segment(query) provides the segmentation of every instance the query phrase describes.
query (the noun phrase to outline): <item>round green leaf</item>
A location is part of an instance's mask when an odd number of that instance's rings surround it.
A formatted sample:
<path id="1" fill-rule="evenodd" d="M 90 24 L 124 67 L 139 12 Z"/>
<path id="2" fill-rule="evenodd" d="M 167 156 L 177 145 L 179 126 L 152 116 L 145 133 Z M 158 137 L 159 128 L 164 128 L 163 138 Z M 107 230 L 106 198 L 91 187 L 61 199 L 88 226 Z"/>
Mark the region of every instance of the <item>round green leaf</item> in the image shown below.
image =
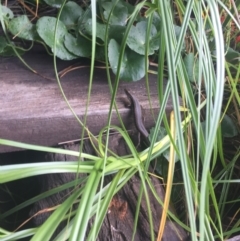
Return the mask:
<path id="1" fill-rule="evenodd" d="M 78 36 L 78 38 L 73 37 L 73 36 L 69 33 L 65 35 L 65 37 L 64 44 L 68 51 L 75 55 L 82 57 L 87 57 L 91 56 L 91 42 L 85 38 L 81 36 Z"/>
<path id="2" fill-rule="evenodd" d="M 139 80 L 145 76 L 145 57 L 136 53 L 133 51 L 129 49 L 125 49 L 125 51 L 122 63 L 121 62 L 120 77 L 121 79 L 127 81 L 135 81 Z M 111 39 L 108 46 L 108 52 L 109 62 L 113 72 L 115 75 L 117 72 L 118 62 L 120 51 L 120 47 L 117 42 L 113 39 Z"/>
<path id="3" fill-rule="evenodd" d="M 76 3 L 71 1 L 70 1 L 65 4 L 61 13 L 60 19 L 65 25 L 68 29 L 74 29 L 77 27 L 77 23 L 79 18 L 84 12 L 82 8 Z"/>
<path id="4" fill-rule="evenodd" d="M 56 39 L 54 35 L 55 33 L 55 26 L 57 22 L 57 19 L 53 17 L 43 17 L 38 20 L 38 21 L 36 25 L 36 28 L 39 35 L 52 50 L 54 53 L 54 44 L 55 46 L 55 52 L 56 56 L 64 60 L 69 60 L 73 59 L 77 57 L 76 55 L 72 54 L 65 48 L 64 43 L 65 35 L 69 34 L 64 24 L 60 21 L 58 23 L 56 34 Z M 56 43 L 53 43 L 55 39 Z"/>
<path id="5" fill-rule="evenodd" d="M 109 24 L 114 25 L 120 25 L 125 26 L 127 22 L 128 16 L 128 9 L 120 4 L 117 4 L 115 7 L 113 2 L 107 2 L 102 4 L 102 7 L 105 9 L 104 14 L 105 19 L 108 20 L 110 13 L 111 15 L 109 20 Z M 114 8 L 113 12 L 112 9 L 114 7 Z"/>
<path id="6" fill-rule="evenodd" d="M 127 40 L 127 44 L 129 47 L 130 48 L 139 54 L 144 55 L 145 55 L 146 41 L 147 26 L 147 22 L 146 21 L 142 21 L 138 23 L 137 24 L 136 26 L 132 26 L 128 37 Z M 149 37 L 149 55 L 153 54 L 155 50 L 157 50 L 159 47 L 158 42 L 160 41 L 156 38 L 157 36 L 157 31 L 154 25 L 152 25 Z"/>
<path id="7" fill-rule="evenodd" d="M 26 15 L 22 15 L 12 19 L 9 23 L 8 28 L 12 35 L 17 36 L 20 38 L 27 40 L 36 40 L 38 36 L 36 31 L 36 27 L 31 23 Z"/>
<path id="8" fill-rule="evenodd" d="M 105 39 L 106 29 L 107 25 L 105 24 L 95 23 L 97 24 L 96 31 L 96 36 L 102 40 L 104 41 Z M 83 22 L 83 28 L 87 34 L 92 35 L 92 19 L 88 19 L 84 24 Z"/>
<path id="9" fill-rule="evenodd" d="M 222 133 L 223 136 L 226 137 L 233 137 L 237 135 L 238 135 L 238 131 L 236 126 L 232 120 L 228 115 L 225 115 L 221 123 Z"/>

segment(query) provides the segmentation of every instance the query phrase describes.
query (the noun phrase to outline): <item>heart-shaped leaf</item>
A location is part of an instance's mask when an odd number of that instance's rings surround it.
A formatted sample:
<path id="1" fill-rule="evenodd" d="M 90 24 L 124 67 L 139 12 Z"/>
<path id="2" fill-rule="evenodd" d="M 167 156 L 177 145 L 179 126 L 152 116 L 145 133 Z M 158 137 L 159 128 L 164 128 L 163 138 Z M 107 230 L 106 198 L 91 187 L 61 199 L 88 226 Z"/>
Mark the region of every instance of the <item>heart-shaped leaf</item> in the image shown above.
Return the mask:
<path id="1" fill-rule="evenodd" d="M 91 42 L 85 38 L 81 36 L 78 36 L 78 38 L 73 37 L 70 33 L 69 33 L 65 35 L 65 40 L 64 42 L 65 46 L 69 52 L 80 57 L 87 57 L 91 56 Z"/>
<path id="2" fill-rule="evenodd" d="M 60 21 L 58 21 L 57 29 L 55 38 L 55 28 L 57 21 L 57 19 L 53 17 L 43 17 L 38 20 L 38 21 L 36 25 L 36 28 L 39 35 L 52 50 L 54 53 L 54 48 L 56 56 L 64 60 L 69 60 L 73 59 L 77 57 L 76 55 L 72 54 L 68 51 L 67 50 L 64 45 L 65 35 L 69 34 L 64 24 Z"/>
<path id="3" fill-rule="evenodd" d="M 121 64 L 120 71 L 120 78 L 125 81 L 135 81 L 139 80 L 145 76 L 145 57 L 141 55 L 140 55 L 133 51 L 127 48 L 126 47 L 123 59 Z M 108 52 L 109 62 L 113 72 L 115 75 L 117 72 L 119 55 L 120 53 L 120 47 L 118 43 L 113 39 L 111 39 L 108 46 Z"/>
<path id="4" fill-rule="evenodd" d="M 104 14 L 105 19 L 108 20 L 110 13 L 111 15 L 109 20 L 109 24 L 114 25 L 120 25 L 125 26 L 127 22 L 128 16 L 128 9 L 121 4 L 119 3 L 115 6 L 116 5 L 112 2 L 107 2 L 102 4 L 102 7 L 105 9 Z M 112 12 L 112 10 L 113 6 L 114 8 Z"/>
<path id="5" fill-rule="evenodd" d="M 147 23 L 146 21 L 142 21 L 138 23 L 137 24 L 136 26 L 132 26 L 128 37 L 127 40 L 127 44 L 129 47 L 130 48 L 139 54 L 144 55 L 145 55 L 146 43 Z M 151 25 L 151 30 L 149 36 L 149 55 L 153 54 L 155 50 L 157 50 L 159 47 L 158 43 L 159 41 L 157 37 L 157 31 L 154 25 Z"/>
<path id="6" fill-rule="evenodd" d="M 68 29 L 72 29 L 74 30 L 76 29 L 79 17 L 83 15 L 84 13 L 83 9 L 76 3 L 71 1 L 68 1 L 64 6 L 60 16 L 60 19 L 65 25 Z"/>
<path id="7" fill-rule="evenodd" d="M 10 21 L 8 26 L 9 30 L 12 34 L 13 35 L 26 40 L 35 40 L 38 38 L 38 34 L 37 34 L 35 25 L 34 25 L 31 23 L 26 15 L 22 15 L 15 18 L 14 18 Z"/>
<path id="8" fill-rule="evenodd" d="M 104 41 L 105 39 L 106 29 L 107 25 L 105 24 L 95 23 L 97 24 L 96 31 L 96 36 L 102 40 Z M 83 22 L 83 25 L 81 29 L 81 31 L 82 31 L 87 34 L 90 35 L 92 35 L 92 19 L 88 19 L 84 24 Z"/>

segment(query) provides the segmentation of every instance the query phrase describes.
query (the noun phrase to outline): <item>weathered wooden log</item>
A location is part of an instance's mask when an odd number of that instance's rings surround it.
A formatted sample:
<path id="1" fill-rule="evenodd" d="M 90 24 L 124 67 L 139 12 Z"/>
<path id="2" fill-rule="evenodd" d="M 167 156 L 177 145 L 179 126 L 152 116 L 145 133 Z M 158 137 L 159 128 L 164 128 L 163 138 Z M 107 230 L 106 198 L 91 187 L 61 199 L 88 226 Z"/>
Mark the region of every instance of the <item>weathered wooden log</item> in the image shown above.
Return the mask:
<path id="1" fill-rule="evenodd" d="M 19 180 L 2 185 L 0 189 L 1 202 L 0 207 L 1 212 L 0 227 L 12 231 L 20 226 L 22 229 L 36 227 L 44 223 L 51 214 L 55 207 L 63 202 L 71 194 L 72 188 L 66 189 L 36 202 L 30 206 L 26 207 L 19 212 L 5 218 L 5 213 L 10 209 L 36 195 L 60 186 L 76 179 L 75 173 L 57 173 L 55 174 L 47 174 Z M 123 241 L 132 240 L 134 219 L 141 182 L 138 174 L 135 174 L 129 181 L 113 198 L 110 204 L 101 229 L 99 233 L 98 240 L 102 241 L 109 240 Z M 0 155 L 0 162 L 2 165 L 18 163 L 22 161 L 42 162 L 47 161 L 64 161 L 73 160 L 72 156 L 39 152 L 14 152 L 12 153 L 4 153 Z M 146 202 L 143 195 L 140 207 L 140 211 L 138 220 L 138 224 L 134 240 L 141 241 L 150 240 L 150 229 Z M 171 221 L 167 221 L 163 237 L 163 240 L 169 240 L 174 241 L 187 240 L 187 234 L 179 225 Z M 154 233 L 156 238 L 162 212 L 162 208 L 148 187 L 147 188 L 152 212 Z M 109 148 L 118 155 L 126 155 L 128 153 L 128 148 L 120 134 L 110 135 L 110 144 Z M 159 180 L 155 177 L 150 177 L 152 183 L 159 197 L 163 202 L 165 195 L 164 188 Z M 84 142 L 83 151 L 94 155 L 94 150 L 88 140 Z M 63 146 L 63 148 L 78 151 L 79 149 L 79 144 L 69 144 Z M 63 222 L 58 228 L 54 235 L 57 235 L 67 224 Z M 105 176 L 105 184 L 111 181 L 112 176 Z M 89 230 L 91 225 L 92 219 L 89 223 Z M 81 177 L 86 174 L 80 174 Z M 171 209 L 172 213 L 175 210 Z"/>
<path id="2" fill-rule="evenodd" d="M 129 181 L 113 198 L 110 204 L 98 236 L 98 240 L 112 240 L 121 241 L 132 240 L 134 219 L 138 200 L 141 183 L 140 177 L 136 173 Z M 35 226 L 39 226 L 46 220 L 51 213 L 49 210 L 64 201 L 71 193 L 72 189 L 68 189 L 46 198 L 35 203 L 30 213 Z M 141 202 L 137 228 L 134 240 L 139 241 L 151 240 L 150 228 L 146 201 L 143 195 Z M 46 175 L 38 177 L 41 188 L 41 192 L 47 191 L 52 188 L 76 179 L 76 174 L 55 174 L 53 175 Z M 167 221 L 162 241 L 186 241 L 188 237 L 186 232 L 176 223 L 172 221 Z M 160 220 L 162 213 L 162 207 L 158 202 L 149 188 L 147 189 L 151 207 L 155 238 L 157 235 Z M 109 148 L 119 156 L 129 154 L 128 148 L 122 138 L 118 133 L 110 137 L 110 144 Z M 164 189 L 159 180 L 155 177 L 150 177 L 157 194 L 162 201 L 164 201 L 165 193 Z M 45 160 L 52 161 L 65 161 L 72 160 L 73 157 L 65 155 L 48 153 Z M 92 154 L 94 151 L 89 141 L 84 142 L 84 150 L 90 150 Z M 72 150 L 79 150 L 79 144 L 67 146 L 63 147 Z M 55 235 L 62 230 L 66 223 L 62 223 L 58 228 Z M 105 184 L 111 181 L 112 176 L 107 176 L 105 179 Z M 91 220 L 89 223 L 89 230 L 91 226 Z M 174 212 L 172 206 L 170 211 Z"/>
<path id="3" fill-rule="evenodd" d="M 2 185 L 0 189 L 1 202 L 0 209 L 1 213 L 0 220 L 0 227 L 12 231 L 20 227 L 24 229 L 38 226 L 44 223 L 51 214 L 55 207 L 63 202 L 72 192 L 72 188 L 69 188 L 42 199 L 29 206 L 24 208 L 21 212 L 15 213 L 11 216 L 6 216 L 5 213 L 10 209 L 34 196 L 72 181 L 76 179 L 76 174 L 72 173 L 57 173 L 55 174 L 47 174 L 19 180 Z M 101 241 L 110 240 L 123 241 L 132 240 L 134 220 L 141 182 L 138 174 L 135 174 L 128 182 L 113 198 L 110 203 L 109 207 L 97 239 Z M 77 159 L 76 157 L 60 154 L 37 152 L 15 152 L 13 153 L 4 153 L 0 155 L 0 164 L 5 165 L 12 163 L 18 163 L 22 160 L 26 162 L 63 161 L 73 161 Z M 146 201 L 143 195 L 140 207 L 140 211 L 138 219 L 138 224 L 134 240 L 139 241 L 150 240 L 150 229 Z M 173 221 L 167 221 L 162 241 L 163 240 L 180 241 L 186 241 L 188 237 L 186 232 L 177 224 Z M 153 221 L 154 235 L 157 236 L 160 220 L 162 213 L 162 207 L 147 186 L 151 208 Z M 128 148 L 123 139 L 118 133 L 110 136 L 109 148 L 119 156 L 129 154 Z M 152 176 L 150 178 L 158 196 L 163 201 L 165 197 L 165 192 L 161 182 L 158 178 Z M 83 147 L 83 151 L 94 155 L 94 150 L 91 145 L 90 141 L 86 140 Z M 79 151 L 79 144 L 67 144 L 61 148 Z M 55 236 L 60 233 L 67 223 L 63 221 L 53 235 Z M 112 176 L 105 176 L 105 184 L 107 184 L 112 180 Z M 89 223 L 89 229 L 94 218 Z M 170 211 L 174 213 L 173 206 Z M 80 174 L 82 178 L 86 174 Z M 77 208 L 78 201 L 74 208 Z M 138 142 L 137 137 L 135 142 Z"/>
<path id="4" fill-rule="evenodd" d="M 25 67 L 21 61 L 16 57 L 8 58 L 1 58 L 0 71 L 0 132 L 0 138 L 5 139 L 34 144 L 48 146 L 55 146 L 61 142 L 80 138 L 83 129 L 69 109 L 63 98 L 58 85 L 54 78 L 53 59 L 45 54 L 40 53 L 31 53 L 23 56 L 24 60 L 39 74 L 35 74 Z M 151 108 L 146 89 L 144 79 L 140 81 L 132 83 L 121 81 L 117 92 L 116 103 L 120 114 L 125 124 L 132 123 L 129 119 L 130 110 L 124 106 L 124 100 L 126 97 L 123 90 L 127 88 L 131 90 L 137 98 L 145 111 L 145 124 L 148 129 L 154 125 L 154 120 L 152 113 L 157 114 L 159 109 L 157 90 L 157 75 L 149 75 Z M 98 134 L 101 128 L 106 127 L 111 96 L 107 82 L 106 71 L 103 69 L 96 68 L 94 74 L 93 83 L 90 102 L 89 102 L 86 127 L 94 134 Z M 62 87 L 67 98 L 74 111 L 82 121 L 84 118 L 87 102 L 87 95 L 89 87 L 89 67 L 82 67 L 65 75 L 61 80 Z M 18 148 L 0 145 L 0 153 L 4 152 L 14 151 Z M 73 63 L 58 61 L 58 69 L 59 71 Z M 111 123 L 115 125 L 119 125 L 119 121 L 114 110 Z M 170 98 L 166 110 L 168 114 L 172 109 L 172 104 Z M 80 63 L 76 66 L 86 66 L 86 63 Z"/>

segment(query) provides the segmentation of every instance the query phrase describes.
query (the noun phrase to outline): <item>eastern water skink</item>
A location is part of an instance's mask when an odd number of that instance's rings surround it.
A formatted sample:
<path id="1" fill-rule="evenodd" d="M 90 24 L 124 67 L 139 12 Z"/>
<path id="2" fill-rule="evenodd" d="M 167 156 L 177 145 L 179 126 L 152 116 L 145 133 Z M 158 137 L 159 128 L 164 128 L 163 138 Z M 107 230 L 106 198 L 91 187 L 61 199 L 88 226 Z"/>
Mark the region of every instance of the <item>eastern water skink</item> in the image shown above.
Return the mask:
<path id="1" fill-rule="evenodd" d="M 149 134 L 144 125 L 143 122 L 142 110 L 138 100 L 137 99 L 137 98 L 132 95 L 127 89 L 124 89 L 125 92 L 128 98 L 130 99 L 132 108 L 134 113 L 134 118 L 135 124 L 137 129 L 143 137 L 147 143 L 149 143 L 149 139 L 148 138 Z"/>

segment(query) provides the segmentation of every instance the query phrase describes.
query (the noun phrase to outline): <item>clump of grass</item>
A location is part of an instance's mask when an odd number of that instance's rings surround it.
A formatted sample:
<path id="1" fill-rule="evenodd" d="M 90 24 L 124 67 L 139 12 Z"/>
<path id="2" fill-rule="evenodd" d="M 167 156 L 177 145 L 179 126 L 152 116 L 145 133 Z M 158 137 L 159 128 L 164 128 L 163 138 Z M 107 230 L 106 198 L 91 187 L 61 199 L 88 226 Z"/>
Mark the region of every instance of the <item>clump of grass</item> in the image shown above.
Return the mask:
<path id="1" fill-rule="evenodd" d="M 172 3 L 165 1 L 149 3 L 143 1 L 137 4 L 128 20 L 125 32 L 120 45 L 116 75 L 113 86 L 108 72 L 109 89 L 112 94 L 111 106 L 106 130 L 108 134 L 111 127 L 111 115 L 115 106 L 114 102 L 120 78 L 121 67 L 127 44 L 127 39 L 130 29 L 134 25 L 139 12 L 143 12 L 147 22 L 145 66 L 146 74 L 146 85 L 148 85 L 148 55 L 151 26 L 155 23 L 154 16 L 158 16 L 161 23 L 158 34 L 159 51 L 154 53 L 154 57 L 157 61 L 158 89 L 161 106 L 156 122 L 156 126 L 163 124 L 168 134 L 157 141 L 158 127 L 153 134 L 151 146 L 139 154 L 127 135 L 120 128 L 116 128 L 122 135 L 128 144 L 132 154 L 130 157 L 107 156 L 107 149 L 99 150 L 102 155 L 98 157 L 82 152 L 82 144 L 78 153 L 70 151 L 24 144 L 6 140 L 0 139 L 0 144 L 17 146 L 22 148 L 74 155 L 78 158 L 86 158 L 90 162 L 46 163 L 44 167 L 38 163 L 31 164 L 8 165 L 3 167 L 0 172 L 1 183 L 5 183 L 25 177 L 43 174 L 54 173 L 56 169 L 63 172 L 85 173 L 89 174 L 84 187 L 74 191 L 70 197 L 56 209 L 49 219 L 41 227 L 10 233 L 1 229 L 1 236 L 3 240 L 19 239 L 21 237 L 33 236 L 32 240 L 50 240 L 52 234 L 60 222 L 76 200 L 80 200 L 80 204 L 68 226 L 63 230 L 65 238 L 72 240 L 84 240 L 90 218 L 95 214 L 95 220 L 92 226 L 87 240 L 95 240 L 102 223 L 112 197 L 137 171 L 140 176 L 142 183 L 141 195 L 149 202 L 145 183 L 149 181 L 147 170 L 150 161 L 162 154 L 166 149 L 170 148 L 167 189 L 164 207 L 167 208 L 171 198 L 171 188 L 174 184 L 173 178 L 175 170 L 175 155 L 179 160 L 178 166 L 181 170 L 183 201 L 185 205 L 180 219 L 175 218 L 189 233 L 192 240 L 222 240 L 239 232 L 239 221 L 234 220 L 238 213 L 236 206 L 240 200 L 237 193 L 231 196 L 232 185 L 236 186 L 239 181 L 237 170 L 240 153 L 238 140 L 240 127 L 239 60 L 239 19 L 237 18 L 240 5 L 239 1 L 234 2 L 216 1 L 185 1 L 179 0 Z M 91 6 L 92 16 L 92 64 L 89 85 L 89 99 L 91 94 L 91 90 L 96 42 L 97 37 L 96 30 L 97 15 L 96 2 L 92 2 Z M 173 100 L 173 110 L 171 126 L 164 113 L 165 103 L 171 93 Z M 227 140 L 222 133 L 230 128 L 234 144 L 231 153 L 225 147 Z M 160 240 L 168 213 L 166 209 L 161 221 L 158 238 Z M 104 186 L 104 176 L 114 172 L 113 180 L 108 186 Z M 108 45 L 105 43 L 105 63 L 108 71 Z M 167 90 L 163 93 L 163 76 L 167 77 L 168 83 Z M 59 86 L 66 101 L 76 118 L 75 114 L 63 92 L 60 80 L 58 80 Z M 223 118 L 227 115 L 232 121 L 223 126 Z M 230 226 L 226 225 L 224 220 L 227 216 L 230 220 Z M 151 225 L 152 240 L 156 239 Z M 179 96 L 183 97 L 183 106 L 179 102 Z M 81 122 L 78 118 L 80 124 L 84 126 L 85 121 Z M 233 22 L 235 31 L 231 31 Z M 228 212 L 230 206 L 234 211 Z M 112 20 L 109 16 L 107 24 Z M 106 147 L 109 145 L 107 137 Z M 231 123 L 235 123 L 233 129 Z M 181 224 L 184 219 L 185 225 Z"/>

